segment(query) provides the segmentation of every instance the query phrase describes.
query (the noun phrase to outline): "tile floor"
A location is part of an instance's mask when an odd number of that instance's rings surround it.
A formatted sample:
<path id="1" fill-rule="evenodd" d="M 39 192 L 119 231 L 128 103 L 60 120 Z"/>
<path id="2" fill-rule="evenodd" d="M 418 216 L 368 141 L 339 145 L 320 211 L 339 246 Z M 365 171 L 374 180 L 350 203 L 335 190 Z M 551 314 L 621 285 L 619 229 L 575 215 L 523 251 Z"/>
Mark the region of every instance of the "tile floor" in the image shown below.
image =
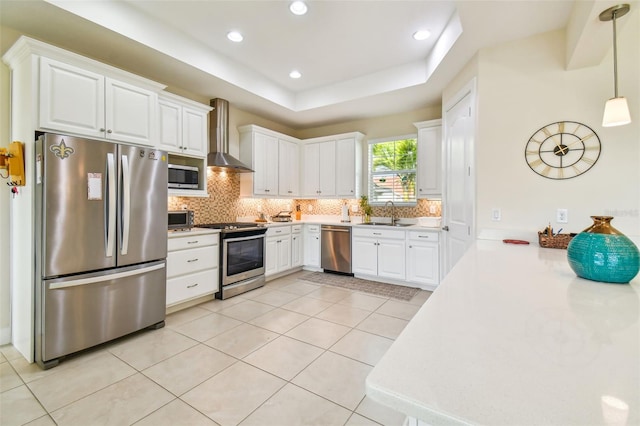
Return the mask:
<path id="1" fill-rule="evenodd" d="M 353 291 L 315 284 L 297 279 L 298 273 L 269 282 L 265 287 L 224 301 L 212 301 L 168 315 L 164 329 L 137 333 L 69 358 L 46 372 L 27 362 L 9 345 L 0 348 L 0 425 L 18 425 L 229 425 L 401 425 L 405 417 L 365 397 L 365 378 L 405 326 L 431 293 L 422 290 L 409 303 Z"/>

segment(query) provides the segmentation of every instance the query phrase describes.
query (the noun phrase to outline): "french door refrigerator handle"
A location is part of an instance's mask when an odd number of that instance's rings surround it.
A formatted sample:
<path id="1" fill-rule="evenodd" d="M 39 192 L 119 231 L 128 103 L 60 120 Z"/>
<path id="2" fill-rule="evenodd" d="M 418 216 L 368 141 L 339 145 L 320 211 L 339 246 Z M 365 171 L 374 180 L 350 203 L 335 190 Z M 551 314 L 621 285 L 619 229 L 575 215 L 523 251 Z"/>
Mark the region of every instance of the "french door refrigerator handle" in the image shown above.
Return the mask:
<path id="1" fill-rule="evenodd" d="M 112 280 L 143 274 L 164 268 L 166 264 L 163 261 L 162 263 L 142 268 L 134 269 L 122 272 L 103 275 L 88 278 L 84 278 L 73 280 L 50 284 L 48 289 L 52 290 L 64 288 L 74 287 L 102 282 Z"/>
<path id="2" fill-rule="evenodd" d="M 122 241 L 121 254 L 125 256 L 128 252 L 128 247 L 130 226 L 131 200 L 131 182 L 128 158 L 125 154 L 121 156 L 122 170 L 122 187 L 123 191 L 122 196 Z"/>
<path id="3" fill-rule="evenodd" d="M 107 208 L 107 219 L 105 224 L 106 242 L 106 257 L 112 257 L 114 252 L 114 248 L 116 233 L 115 234 L 116 226 L 116 205 L 117 207 L 116 192 L 117 188 L 116 183 L 115 161 L 113 153 L 107 153 L 107 174 L 108 196 L 106 210 Z"/>

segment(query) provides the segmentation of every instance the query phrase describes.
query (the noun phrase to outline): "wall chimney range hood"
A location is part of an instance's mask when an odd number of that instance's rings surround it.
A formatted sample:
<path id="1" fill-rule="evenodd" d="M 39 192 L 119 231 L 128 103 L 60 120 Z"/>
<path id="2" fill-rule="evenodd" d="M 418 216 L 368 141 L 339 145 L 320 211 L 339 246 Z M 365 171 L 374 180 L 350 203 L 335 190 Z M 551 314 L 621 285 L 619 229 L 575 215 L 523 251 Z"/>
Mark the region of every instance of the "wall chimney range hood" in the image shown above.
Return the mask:
<path id="1" fill-rule="evenodd" d="M 254 171 L 228 153 L 229 147 L 229 113 L 229 102 L 223 99 L 216 98 L 211 100 L 210 104 L 213 108 L 210 114 L 210 131 L 209 152 L 207 156 L 207 166 L 217 171 L 238 172 L 252 172 Z"/>

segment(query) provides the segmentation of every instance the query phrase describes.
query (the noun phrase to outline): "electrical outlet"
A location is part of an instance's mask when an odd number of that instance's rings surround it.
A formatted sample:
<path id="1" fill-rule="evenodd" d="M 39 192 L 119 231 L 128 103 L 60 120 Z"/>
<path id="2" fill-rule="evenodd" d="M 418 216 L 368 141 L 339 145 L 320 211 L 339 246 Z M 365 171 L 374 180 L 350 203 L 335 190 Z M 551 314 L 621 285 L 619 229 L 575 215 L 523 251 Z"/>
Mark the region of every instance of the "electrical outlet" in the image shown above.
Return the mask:
<path id="1" fill-rule="evenodd" d="M 493 210 L 492 208 L 491 219 L 493 221 L 500 221 L 501 219 L 501 210 L 498 208 L 494 208 Z"/>
<path id="2" fill-rule="evenodd" d="M 559 223 L 568 223 L 568 210 L 566 209 L 557 209 L 557 215 L 556 222 Z"/>
<path id="3" fill-rule="evenodd" d="M 435 214 L 436 212 L 436 207 L 435 205 L 431 205 L 429 208 L 430 215 L 431 214 Z"/>

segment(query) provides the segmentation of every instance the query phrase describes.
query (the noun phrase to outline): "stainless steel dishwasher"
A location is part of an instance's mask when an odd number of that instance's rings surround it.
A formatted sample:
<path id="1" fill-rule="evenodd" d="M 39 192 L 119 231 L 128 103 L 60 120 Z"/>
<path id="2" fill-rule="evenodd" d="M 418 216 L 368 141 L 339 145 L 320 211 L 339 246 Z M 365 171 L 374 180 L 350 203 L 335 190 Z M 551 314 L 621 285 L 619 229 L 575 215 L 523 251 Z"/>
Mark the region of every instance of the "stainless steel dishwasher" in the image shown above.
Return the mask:
<path id="1" fill-rule="evenodd" d="M 346 274 L 352 274 L 352 269 L 351 262 L 352 258 L 351 253 L 351 226 L 321 225 L 321 267 L 326 271 L 338 272 Z"/>

